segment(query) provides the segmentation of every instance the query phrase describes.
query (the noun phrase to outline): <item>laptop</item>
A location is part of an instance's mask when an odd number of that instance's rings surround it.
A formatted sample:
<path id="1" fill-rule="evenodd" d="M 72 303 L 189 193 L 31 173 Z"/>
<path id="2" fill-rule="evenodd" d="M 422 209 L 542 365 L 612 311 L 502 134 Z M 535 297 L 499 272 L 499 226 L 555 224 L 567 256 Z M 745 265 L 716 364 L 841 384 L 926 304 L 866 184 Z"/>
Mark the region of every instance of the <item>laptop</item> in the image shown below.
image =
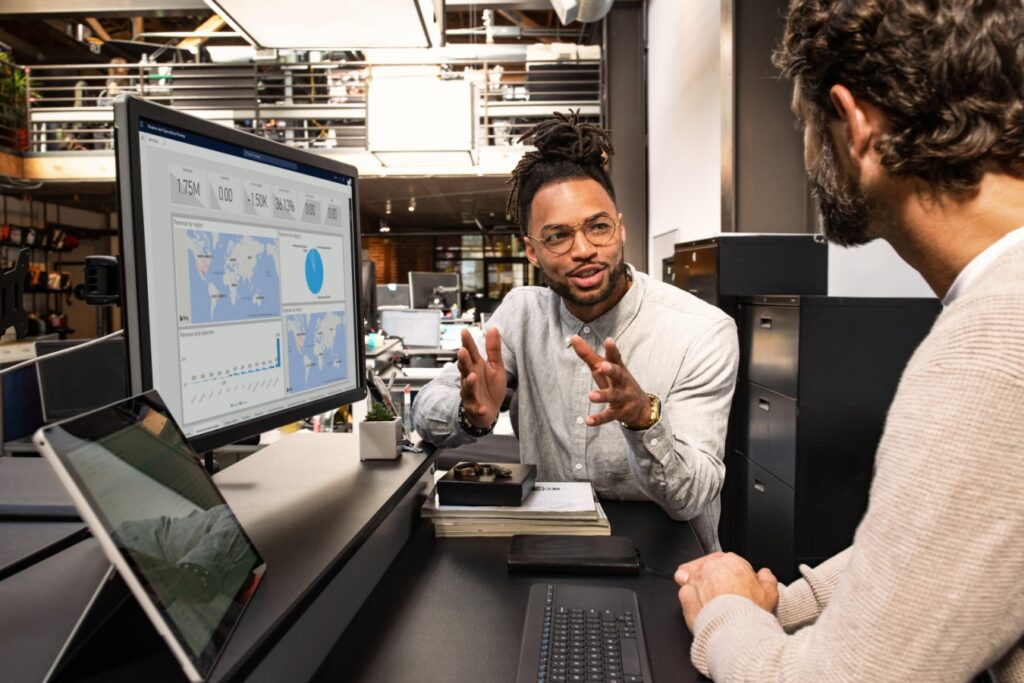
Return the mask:
<path id="1" fill-rule="evenodd" d="M 207 679 L 265 571 L 264 562 L 155 391 L 149 392 L 37 430 L 33 442 L 54 468 L 79 513 L 117 573 L 171 651 L 189 681 L 199 683 Z M 88 608 L 46 677 L 49 681 L 59 674 L 67 654 L 87 624 L 95 619 Z M 98 591 L 91 604 L 100 603 Z"/>

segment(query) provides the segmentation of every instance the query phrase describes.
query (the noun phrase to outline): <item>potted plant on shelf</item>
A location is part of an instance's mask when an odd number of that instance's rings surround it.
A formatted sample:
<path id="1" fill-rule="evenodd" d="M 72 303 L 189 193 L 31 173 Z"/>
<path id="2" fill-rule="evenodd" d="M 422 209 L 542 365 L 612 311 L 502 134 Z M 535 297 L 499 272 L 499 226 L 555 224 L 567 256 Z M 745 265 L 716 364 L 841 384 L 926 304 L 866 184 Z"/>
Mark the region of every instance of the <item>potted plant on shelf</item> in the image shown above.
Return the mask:
<path id="1" fill-rule="evenodd" d="M 28 79 L 26 69 L 14 64 L 6 51 L 0 51 L 0 145 L 19 150 L 27 149 L 27 89 Z"/>
<path id="2" fill-rule="evenodd" d="M 359 447 L 361 460 L 397 459 L 401 453 L 401 425 L 398 419 L 390 409 L 381 403 L 374 403 L 359 427 Z"/>

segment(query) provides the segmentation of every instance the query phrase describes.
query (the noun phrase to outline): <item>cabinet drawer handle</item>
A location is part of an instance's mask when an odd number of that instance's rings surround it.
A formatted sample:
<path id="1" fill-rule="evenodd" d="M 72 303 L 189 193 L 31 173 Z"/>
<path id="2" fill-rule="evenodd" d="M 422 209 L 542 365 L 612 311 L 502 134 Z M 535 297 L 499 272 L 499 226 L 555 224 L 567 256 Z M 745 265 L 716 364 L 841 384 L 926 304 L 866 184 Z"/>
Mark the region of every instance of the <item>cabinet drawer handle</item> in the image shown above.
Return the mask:
<path id="1" fill-rule="evenodd" d="M 693 288 L 692 288 L 688 290 L 688 292 L 694 295 L 696 295 L 699 293 L 699 289 Z"/>
<path id="2" fill-rule="evenodd" d="M 757 492 L 762 494 L 766 492 L 766 484 L 755 478 L 753 487 Z"/>
<path id="3" fill-rule="evenodd" d="M 766 412 L 770 412 L 770 402 L 767 400 L 759 397 L 758 402 L 758 407 L 762 410 Z"/>
<path id="4" fill-rule="evenodd" d="M 772 319 L 769 317 L 760 317 L 760 327 L 766 329 L 772 329 Z"/>

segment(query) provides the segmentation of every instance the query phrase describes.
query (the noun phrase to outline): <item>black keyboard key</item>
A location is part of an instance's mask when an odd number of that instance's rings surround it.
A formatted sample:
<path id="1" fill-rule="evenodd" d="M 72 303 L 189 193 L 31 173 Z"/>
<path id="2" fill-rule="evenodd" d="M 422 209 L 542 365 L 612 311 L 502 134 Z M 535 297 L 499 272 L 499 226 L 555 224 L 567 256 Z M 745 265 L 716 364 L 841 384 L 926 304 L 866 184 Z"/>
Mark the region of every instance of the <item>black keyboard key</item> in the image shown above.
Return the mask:
<path id="1" fill-rule="evenodd" d="M 622 664 L 624 674 L 628 676 L 641 674 L 639 655 L 635 640 L 627 639 L 620 640 Z"/>

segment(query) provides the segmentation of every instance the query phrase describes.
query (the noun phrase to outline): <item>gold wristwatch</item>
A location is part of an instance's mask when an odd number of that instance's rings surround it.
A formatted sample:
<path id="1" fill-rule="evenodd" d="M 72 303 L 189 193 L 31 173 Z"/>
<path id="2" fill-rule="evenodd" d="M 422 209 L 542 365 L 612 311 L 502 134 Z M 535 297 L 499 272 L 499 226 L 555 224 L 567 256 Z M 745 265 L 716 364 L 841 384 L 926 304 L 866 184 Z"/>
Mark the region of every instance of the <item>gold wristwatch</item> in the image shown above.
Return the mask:
<path id="1" fill-rule="evenodd" d="M 661 402 L 659 397 L 653 394 L 647 394 L 651 405 L 651 410 L 649 418 L 646 423 L 639 425 L 631 425 L 623 424 L 626 428 L 635 431 L 642 431 L 651 428 L 659 421 L 661 412 Z"/>

